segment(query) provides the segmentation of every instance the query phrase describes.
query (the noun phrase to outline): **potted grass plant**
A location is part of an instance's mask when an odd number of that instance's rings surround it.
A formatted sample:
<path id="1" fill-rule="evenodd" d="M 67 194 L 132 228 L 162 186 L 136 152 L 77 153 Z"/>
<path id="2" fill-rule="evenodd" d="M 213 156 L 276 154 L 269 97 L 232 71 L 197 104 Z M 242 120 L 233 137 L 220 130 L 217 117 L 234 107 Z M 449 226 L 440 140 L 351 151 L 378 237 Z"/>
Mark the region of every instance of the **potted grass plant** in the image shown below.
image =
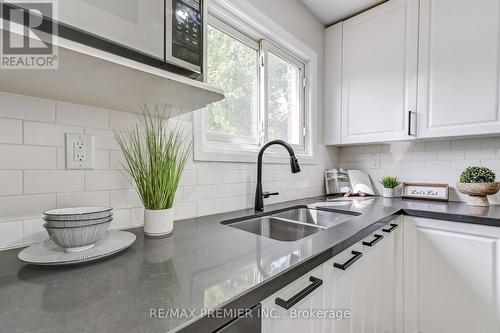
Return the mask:
<path id="1" fill-rule="evenodd" d="M 173 229 L 173 204 L 177 188 L 186 162 L 192 147 L 192 142 L 180 127 L 179 121 L 171 121 L 165 108 L 156 106 L 152 112 L 145 106 L 139 121 L 130 131 L 114 130 L 116 140 L 126 159 L 122 166 L 130 178 L 145 207 L 144 218 L 144 231 L 146 235 L 156 237 L 169 235 Z"/>
<path id="2" fill-rule="evenodd" d="M 499 190 L 500 184 L 495 182 L 496 175 L 489 168 L 476 166 L 467 167 L 460 177 L 460 180 L 457 184 L 457 189 L 462 193 L 468 195 L 467 203 L 472 206 L 489 207 L 489 202 L 487 196 L 496 194 Z"/>
<path id="3" fill-rule="evenodd" d="M 395 195 L 395 188 L 400 185 L 400 180 L 396 177 L 389 176 L 385 176 L 384 178 L 383 176 L 379 182 L 383 185 L 383 197 L 388 198 L 393 198 Z"/>

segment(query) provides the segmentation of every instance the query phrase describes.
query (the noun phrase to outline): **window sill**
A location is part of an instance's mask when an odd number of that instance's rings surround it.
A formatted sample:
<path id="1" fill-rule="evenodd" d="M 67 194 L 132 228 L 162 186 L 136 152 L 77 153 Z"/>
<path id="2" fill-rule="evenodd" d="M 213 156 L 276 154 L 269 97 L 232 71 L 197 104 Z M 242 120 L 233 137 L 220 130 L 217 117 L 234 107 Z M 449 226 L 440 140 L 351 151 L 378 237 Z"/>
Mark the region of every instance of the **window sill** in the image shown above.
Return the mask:
<path id="1" fill-rule="evenodd" d="M 194 160 L 197 161 L 232 162 L 237 163 L 256 163 L 260 149 L 250 150 L 246 150 L 216 147 L 211 147 L 207 144 L 194 144 Z M 264 153 L 263 162 L 269 164 L 269 163 L 276 164 L 286 164 L 290 163 L 289 156 L 284 149 L 278 148 L 274 149 L 270 148 Z M 296 156 L 300 164 L 317 164 L 319 163 L 314 153 L 310 154 L 297 152 Z M 195 141 L 202 139 L 195 136 Z"/>

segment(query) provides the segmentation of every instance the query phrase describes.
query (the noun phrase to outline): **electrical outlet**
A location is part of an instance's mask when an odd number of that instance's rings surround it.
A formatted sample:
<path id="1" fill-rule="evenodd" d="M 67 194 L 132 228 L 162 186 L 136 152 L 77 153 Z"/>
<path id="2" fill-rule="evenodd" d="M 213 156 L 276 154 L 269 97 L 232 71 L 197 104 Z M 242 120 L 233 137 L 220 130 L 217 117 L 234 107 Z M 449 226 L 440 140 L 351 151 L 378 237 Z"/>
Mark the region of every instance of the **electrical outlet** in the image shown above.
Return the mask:
<path id="1" fill-rule="evenodd" d="M 94 139 L 93 135 L 77 134 L 66 133 L 66 169 L 94 169 Z"/>
<path id="2" fill-rule="evenodd" d="M 381 166 L 380 155 L 372 154 L 374 155 L 370 155 L 370 168 L 373 169 L 380 169 Z"/>

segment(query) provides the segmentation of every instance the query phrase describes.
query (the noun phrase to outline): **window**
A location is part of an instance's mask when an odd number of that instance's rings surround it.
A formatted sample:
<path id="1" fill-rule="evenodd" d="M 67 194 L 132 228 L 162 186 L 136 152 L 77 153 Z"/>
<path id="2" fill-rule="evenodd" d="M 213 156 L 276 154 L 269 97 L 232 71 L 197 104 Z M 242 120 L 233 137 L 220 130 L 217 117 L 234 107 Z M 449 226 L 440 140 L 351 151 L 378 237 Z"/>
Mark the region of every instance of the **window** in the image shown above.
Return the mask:
<path id="1" fill-rule="evenodd" d="M 226 96 L 225 100 L 209 105 L 204 114 L 204 131 L 207 142 L 231 145 L 236 149 L 257 150 L 267 141 L 280 139 L 292 144 L 297 152 L 305 151 L 305 68 L 305 64 L 288 53 L 266 40 L 257 40 L 213 17 L 210 17 L 207 39 L 207 82 L 211 85 L 223 89 Z"/>

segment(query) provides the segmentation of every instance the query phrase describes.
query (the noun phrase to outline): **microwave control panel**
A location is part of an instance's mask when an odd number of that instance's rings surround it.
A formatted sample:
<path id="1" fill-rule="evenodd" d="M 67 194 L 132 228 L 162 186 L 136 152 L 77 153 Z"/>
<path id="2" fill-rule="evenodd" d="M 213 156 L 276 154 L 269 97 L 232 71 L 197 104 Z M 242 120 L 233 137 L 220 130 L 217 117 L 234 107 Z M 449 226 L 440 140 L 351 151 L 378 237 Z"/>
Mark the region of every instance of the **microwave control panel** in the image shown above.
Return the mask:
<path id="1" fill-rule="evenodd" d="M 173 7 L 172 28 L 172 56 L 176 58 L 197 66 L 201 67 L 202 61 L 202 37 L 203 33 L 202 10 L 201 0 L 173 0 L 172 3 Z"/>

